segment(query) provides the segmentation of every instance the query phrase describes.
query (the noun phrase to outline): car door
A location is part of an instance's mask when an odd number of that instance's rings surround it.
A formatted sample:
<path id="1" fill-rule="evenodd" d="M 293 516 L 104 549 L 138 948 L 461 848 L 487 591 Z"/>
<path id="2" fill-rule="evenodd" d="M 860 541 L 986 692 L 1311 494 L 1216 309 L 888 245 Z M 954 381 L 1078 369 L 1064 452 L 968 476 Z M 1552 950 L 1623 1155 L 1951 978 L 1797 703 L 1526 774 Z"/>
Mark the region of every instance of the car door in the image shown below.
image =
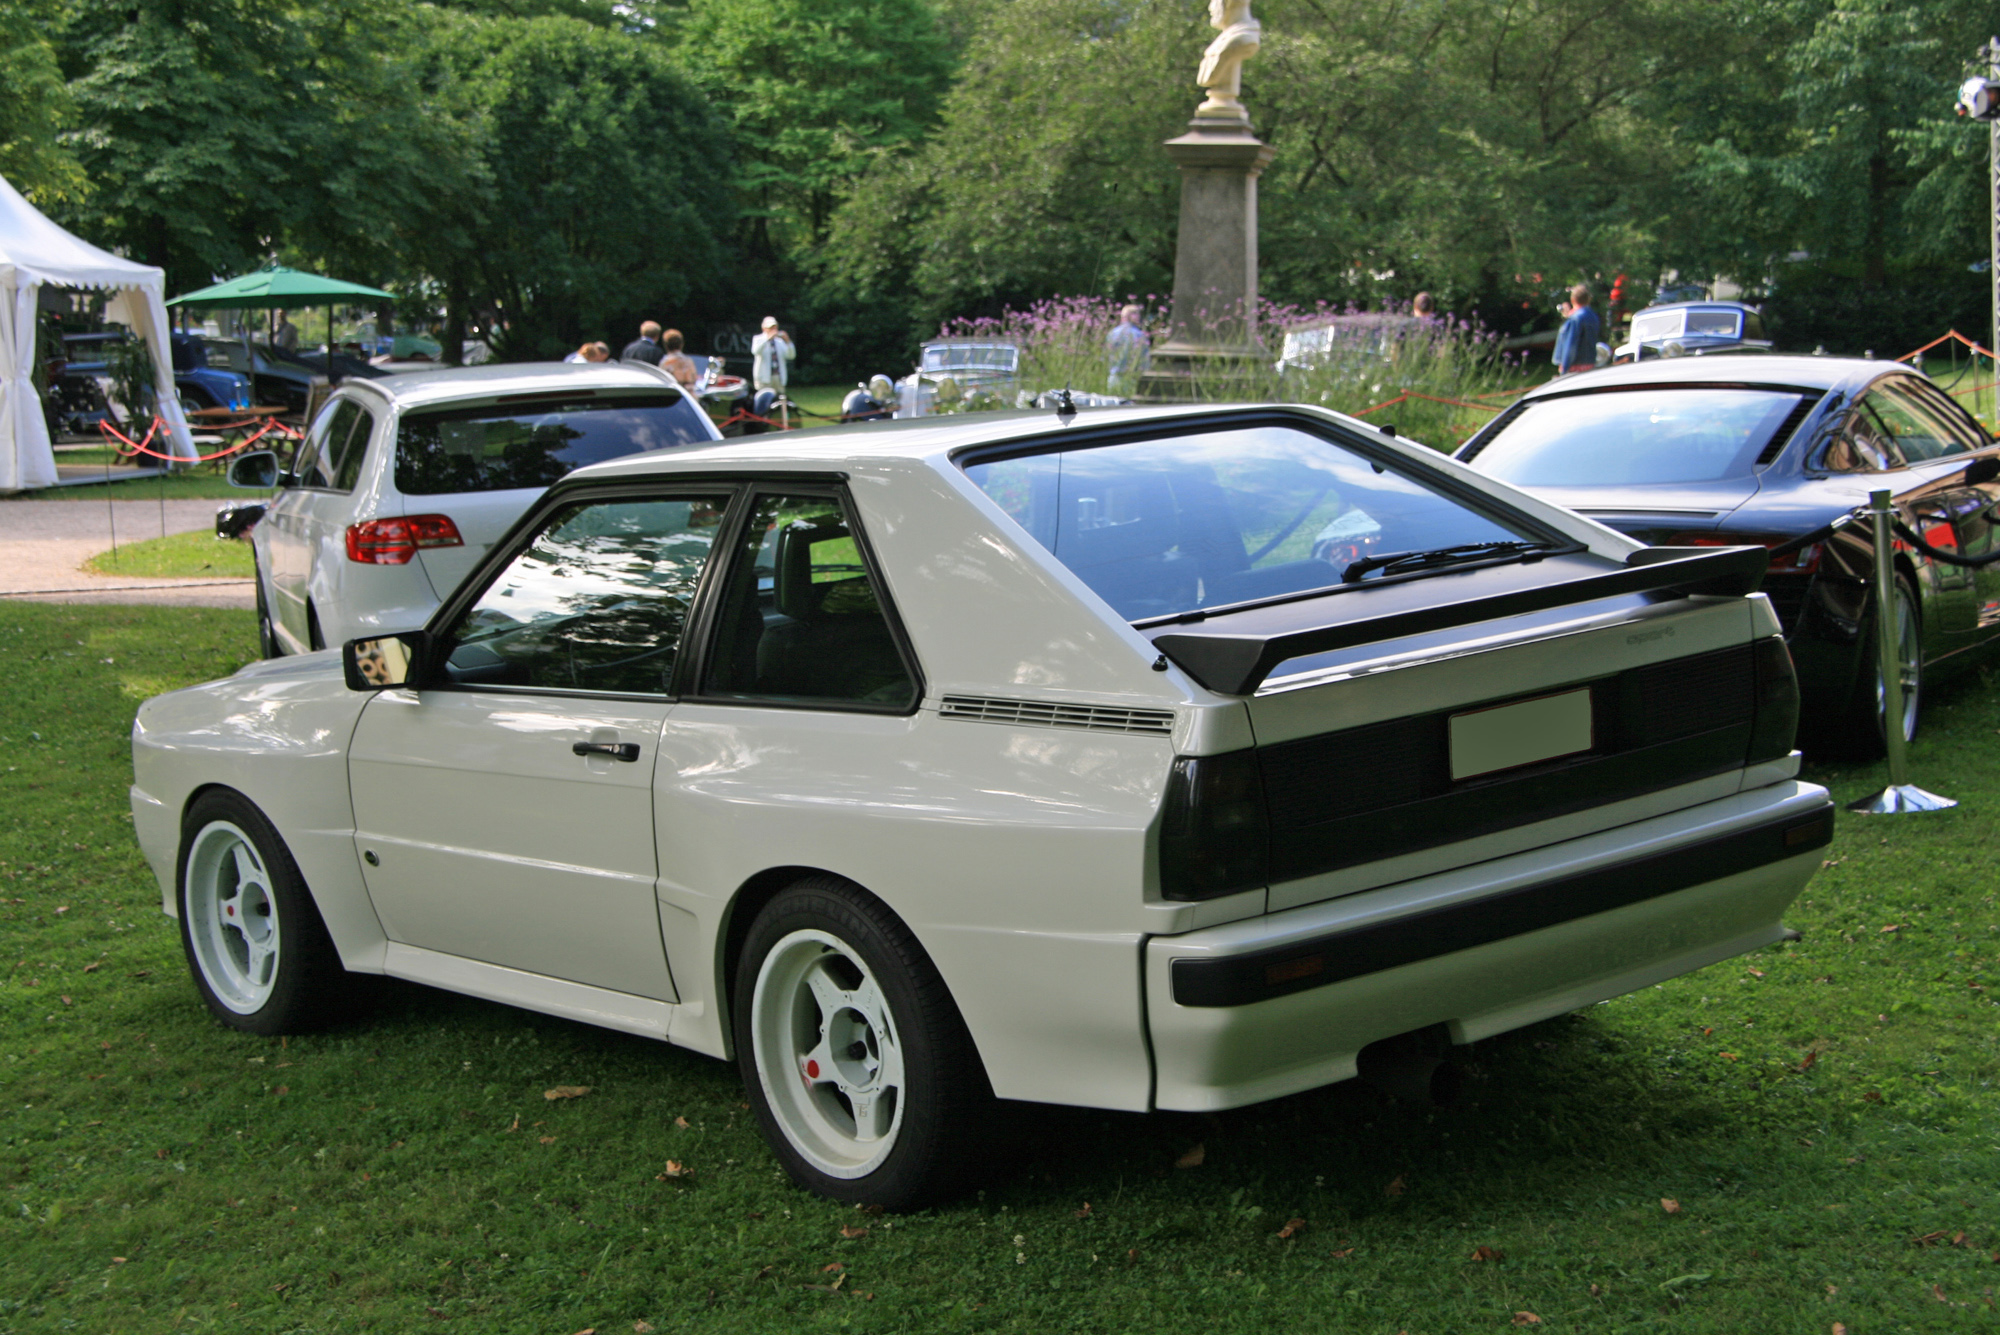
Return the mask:
<path id="1" fill-rule="evenodd" d="M 259 526 L 266 556 L 270 615 L 291 651 L 302 651 L 309 646 L 306 607 L 312 564 L 309 518 L 321 493 L 329 431 L 337 424 L 338 412 L 330 408 L 313 423 L 292 464 L 292 482 L 275 496 Z"/>
<path id="2" fill-rule="evenodd" d="M 1914 376 L 1895 382 L 1897 395 L 1929 422 L 1932 438 L 1939 442 L 1938 466 L 1954 474 L 1957 480 L 1952 515 L 1958 545 L 1966 556 L 1984 556 L 2000 547 L 2000 473 L 1988 478 L 1977 475 L 1995 469 L 2000 453 L 1991 437 L 1968 413 L 1929 381 Z M 1965 573 L 1973 591 L 1968 618 L 1960 622 L 1978 641 L 2000 633 L 2000 561 L 1991 566 Z M 1986 460 L 1975 473 L 1971 466 L 1978 460 Z"/>
<path id="3" fill-rule="evenodd" d="M 346 530 L 355 519 L 353 494 L 376 423 L 375 415 L 356 399 L 335 399 L 321 415 L 330 419 L 323 446 L 307 485 L 314 494 L 301 510 L 301 536 L 309 561 L 306 596 L 309 611 L 314 607 L 322 608 L 312 629 L 324 630 L 333 604 L 343 602 L 347 571 Z M 337 627 L 332 634 L 335 646 L 342 636 Z"/>
<path id="4" fill-rule="evenodd" d="M 443 630 L 447 684 L 419 691 L 385 690 L 364 708 L 348 753 L 357 842 L 368 890 L 391 941 L 638 996 L 676 1001 L 659 930 L 652 787 L 661 729 L 671 710 L 674 666 L 730 490 L 710 486 L 559 505 L 498 574 Z"/>
<path id="5" fill-rule="evenodd" d="M 1899 501 L 1926 542 L 1937 548 L 1975 554 L 1991 548 L 1994 537 L 1987 513 L 1991 500 L 1981 488 L 1964 484 L 1964 468 L 1970 445 L 1954 435 L 1943 419 L 1912 392 L 1920 383 L 1910 376 L 1892 376 L 1874 384 L 1862 401 L 1909 467 L 1909 476 L 1897 487 Z M 1925 610 L 1936 632 L 1957 639 L 1979 632 L 1982 572 L 1938 563 L 1932 564 L 1934 588 Z M 1933 656 L 1964 646 L 1962 641 L 1930 647 Z"/>

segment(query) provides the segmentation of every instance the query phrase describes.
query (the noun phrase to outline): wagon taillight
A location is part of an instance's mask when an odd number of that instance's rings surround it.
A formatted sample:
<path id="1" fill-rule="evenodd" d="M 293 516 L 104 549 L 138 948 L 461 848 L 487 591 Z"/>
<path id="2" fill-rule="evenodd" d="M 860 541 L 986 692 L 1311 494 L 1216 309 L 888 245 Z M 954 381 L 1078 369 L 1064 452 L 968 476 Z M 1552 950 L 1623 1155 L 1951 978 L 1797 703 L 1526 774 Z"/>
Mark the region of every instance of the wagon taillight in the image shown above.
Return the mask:
<path id="1" fill-rule="evenodd" d="M 371 520 L 348 526 L 345 536 L 347 557 L 351 561 L 364 564 L 393 565 L 407 564 L 421 549 L 463 546 L 463 540 L 453 521 L 446 515 L 433 514 Z"/>

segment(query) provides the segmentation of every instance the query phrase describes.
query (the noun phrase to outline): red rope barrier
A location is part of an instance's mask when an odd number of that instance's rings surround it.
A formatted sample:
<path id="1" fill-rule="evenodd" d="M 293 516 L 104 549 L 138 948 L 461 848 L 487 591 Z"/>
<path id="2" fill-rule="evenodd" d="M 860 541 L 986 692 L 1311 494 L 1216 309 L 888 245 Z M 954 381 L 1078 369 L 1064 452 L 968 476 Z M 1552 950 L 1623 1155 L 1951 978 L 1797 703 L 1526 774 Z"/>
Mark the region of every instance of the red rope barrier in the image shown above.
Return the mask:
<path id="1" fill-rule="evenodd" d="M 268 434 L 276 433 L 297 440 L 303 434 L 274 418 L 268 419 L 250 418 L 240 422 L 225 424 L 220 430 L 238 429 L 262 420 L 263 425 L 257 432 L 223 450 L 211 454 L 189 457 L 163 453 L 149 447 L 155 436 L 164 430 L 165 425 L 160 417 L 154 416 L 141 440 L 135 441 L 107 421 L 100 419 L 97 424 L 101 433 L 131 447 L 123 450 L 116 444 L 107 442 L 119 458 L 133 458 L 142 455 L 174 462 L 195 463 L 213 461 L 244 451 Z"/>

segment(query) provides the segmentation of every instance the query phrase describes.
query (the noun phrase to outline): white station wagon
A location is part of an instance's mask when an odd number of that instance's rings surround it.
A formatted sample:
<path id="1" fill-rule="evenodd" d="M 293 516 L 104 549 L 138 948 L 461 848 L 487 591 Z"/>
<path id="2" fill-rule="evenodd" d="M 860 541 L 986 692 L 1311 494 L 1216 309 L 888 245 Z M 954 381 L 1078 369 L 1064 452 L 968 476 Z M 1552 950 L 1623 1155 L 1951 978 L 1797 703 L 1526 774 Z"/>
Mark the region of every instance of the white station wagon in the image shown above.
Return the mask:
<path id="1" fill-rule="evenodd" d="M 320 649 L 351 638 L 420 624 L 543 490 L 572 469 L 619 456 L 721 439 L 706 413 L 664 373 L 645 365 L 519 364 L 456 368 L 345 382 L 316 417 L 288 472 L 270 452 L 251 452 L 232 462 L 230 476 L 237 485 L 278 489 L 250 534 L 254 552 L 260 649 L 265 658 Z"/>
<path id="2" fill-rule="evenodd" d="M 336 1014 L 351 974 L 387 974 L 735 1058 L 775 1153 L 799 1183 L 835 1198 L 904 1207 L 953 1189 L 992 1097 L 1130 1110 L 1230 1108 L 1346 1079 L 1380 1053 L 1476 1041 L 1773 943 L 1832 832 L 1828 795 L 1795 777 L 1796 683 L 1760 579 L 1764 550 L 1650 548 L 1350 419 L 1300 407 L 1108 410 L 1079 420 L 990 416 L 776 436 L 598 464 L 558 482 L 419 630 L 375 637 L 147 701 L 135 722 L 134 821 L 208 1007 L 227 1026 L 268 1035 Z"/>

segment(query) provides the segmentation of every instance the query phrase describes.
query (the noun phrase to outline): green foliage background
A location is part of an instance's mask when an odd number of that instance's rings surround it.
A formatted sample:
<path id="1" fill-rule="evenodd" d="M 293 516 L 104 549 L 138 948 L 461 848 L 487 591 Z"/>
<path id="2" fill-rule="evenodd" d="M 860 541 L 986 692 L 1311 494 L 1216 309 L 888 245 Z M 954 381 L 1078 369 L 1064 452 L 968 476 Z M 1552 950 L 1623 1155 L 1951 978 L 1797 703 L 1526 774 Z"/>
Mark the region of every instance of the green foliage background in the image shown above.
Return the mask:
<path id="1" fill-rule="evenodd" d="M 706 351 L 719 327 L 779 312 L 801 335 L 803 379 L 896 368 L 938 323 L 1059 295 L 1138 296 L 1170 286 L 1178 180 L 1157 145 L 1180 130 L 1197 97 L 1191 71 L 1211 29 L 1197 0 L 274 0 L 0 0 L 0 172 L 82 234 L 166 267 L 180 289 L 278 257 L 410 294 L 405 311 L 501 325 L 503 356 L 541 357 L 594 337 L 620 344 L 642 317 L 679 325 Z M 1952 90 L 2000 14 L 1985 0 L 1263 0 L 1264 49 L 1245 71 L 1245 99 L 1276 156 L 1262 183 L 1263 286 L 1278 301 L 1380 304 L 1426 290 L 1505 333 L 1549 322 L 1561 286 L 1623 273 L 1641 297 L 1663 276 L 1730 279 L 1765 297 L 1782 343 L 1898 352 L 1951 326 L 1986 328 L 1986 133 L 1951 116 Z"/>

